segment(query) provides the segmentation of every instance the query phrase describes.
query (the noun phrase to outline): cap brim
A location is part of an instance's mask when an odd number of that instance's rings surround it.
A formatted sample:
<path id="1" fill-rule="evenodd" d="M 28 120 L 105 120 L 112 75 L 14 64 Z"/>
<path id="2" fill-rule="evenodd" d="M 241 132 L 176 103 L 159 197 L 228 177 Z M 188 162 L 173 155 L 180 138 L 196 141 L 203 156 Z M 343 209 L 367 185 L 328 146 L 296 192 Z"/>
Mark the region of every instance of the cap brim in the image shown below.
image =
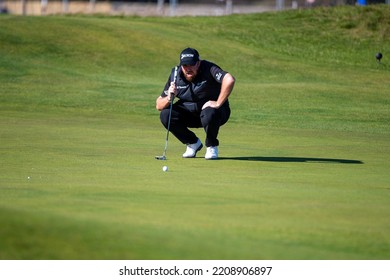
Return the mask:
<path id="1" fill-rule="evenodd" d="M 185 61 L 181 61 L 180 64 L 182 66 L 192 66 L 197 65 L 195 64 L 199 61 L 198 60 L 194 61 L 195 60 L 187 60 L 189 61 L 183 60 Z"/>

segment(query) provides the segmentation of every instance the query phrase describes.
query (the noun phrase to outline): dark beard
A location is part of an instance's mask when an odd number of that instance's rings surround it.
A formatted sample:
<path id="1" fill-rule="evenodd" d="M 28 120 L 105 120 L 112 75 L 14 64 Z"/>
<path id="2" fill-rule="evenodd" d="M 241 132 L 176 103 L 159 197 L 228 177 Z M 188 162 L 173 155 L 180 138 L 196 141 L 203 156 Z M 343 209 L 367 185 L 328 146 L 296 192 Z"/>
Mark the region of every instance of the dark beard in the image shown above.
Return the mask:
<path id="1" fill-rule="evenodd" d="M 186 75 L 185 73 L 185 77 L 187 81 L 192 82 L 193 82 L 196 77 L 196 75 L 192 75 L 191 77 Z"/>

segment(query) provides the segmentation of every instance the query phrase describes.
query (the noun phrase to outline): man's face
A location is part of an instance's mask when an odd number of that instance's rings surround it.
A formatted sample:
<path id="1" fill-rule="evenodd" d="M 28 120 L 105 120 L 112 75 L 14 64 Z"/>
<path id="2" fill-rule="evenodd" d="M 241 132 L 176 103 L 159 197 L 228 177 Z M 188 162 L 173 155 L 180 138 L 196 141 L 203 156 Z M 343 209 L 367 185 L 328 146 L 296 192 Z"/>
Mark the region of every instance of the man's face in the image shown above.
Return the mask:
<path id="1" fill-rule="evenodd" d="M 187 81 L 192 82 L 195 78 L 198 73 L 198 70 L 200 65 L 200 61 L 198 61 L 195 65 L 191 66 L 192 65 L 182 65 L 181 67 L 185 77 Z"/>

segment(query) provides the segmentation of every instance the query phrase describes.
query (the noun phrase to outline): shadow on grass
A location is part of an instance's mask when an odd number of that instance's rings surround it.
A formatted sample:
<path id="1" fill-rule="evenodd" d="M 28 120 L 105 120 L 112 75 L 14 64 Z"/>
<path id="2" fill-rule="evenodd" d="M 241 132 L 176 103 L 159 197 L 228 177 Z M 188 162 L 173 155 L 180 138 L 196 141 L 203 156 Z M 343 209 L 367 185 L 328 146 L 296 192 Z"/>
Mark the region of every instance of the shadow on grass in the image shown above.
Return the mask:
<path id="1" fill-rule="evenodd" d="M 252 161 L 277 162 L 294 162 L 315 163 L 327 163 L 348 164 L 363 164 L 363 162 L 359 160 L 340 159 L 324 158 L 319 158 L 297 157 L 272 157 L 252 156 L 245 156 L 241 157 L 220 157 L 217 159 L 222 160 L 231 160 Z"/>

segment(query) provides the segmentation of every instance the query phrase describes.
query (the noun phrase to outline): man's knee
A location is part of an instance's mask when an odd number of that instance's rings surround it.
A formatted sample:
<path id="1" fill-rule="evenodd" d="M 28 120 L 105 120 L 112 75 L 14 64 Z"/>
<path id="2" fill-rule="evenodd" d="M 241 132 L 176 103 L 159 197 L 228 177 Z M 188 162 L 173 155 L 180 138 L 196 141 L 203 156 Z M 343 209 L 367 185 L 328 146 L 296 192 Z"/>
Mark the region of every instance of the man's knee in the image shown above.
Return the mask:
<path id="1" fill-rule="evenodd" d="M 216 121 L 217 119 L 217 109 L 209 107 L 201 111 L 201 117 L 202 125 L 205 126 L 211 123 Z"/>

